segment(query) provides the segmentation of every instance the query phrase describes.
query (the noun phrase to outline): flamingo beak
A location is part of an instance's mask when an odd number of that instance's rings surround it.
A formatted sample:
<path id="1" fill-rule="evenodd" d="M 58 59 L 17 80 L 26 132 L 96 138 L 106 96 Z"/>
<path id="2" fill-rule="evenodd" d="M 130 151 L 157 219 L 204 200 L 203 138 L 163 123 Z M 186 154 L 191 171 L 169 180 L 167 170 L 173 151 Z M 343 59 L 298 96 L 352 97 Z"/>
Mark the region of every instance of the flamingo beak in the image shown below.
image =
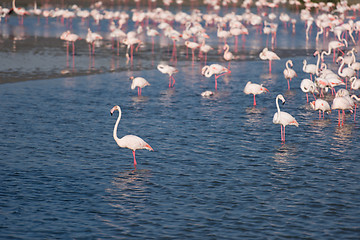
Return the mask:
<path id="1" fill-rule="evenodd" d="M 270 91 L 266 88 L 263 89 L 267 92 L 268 92 Z"/>

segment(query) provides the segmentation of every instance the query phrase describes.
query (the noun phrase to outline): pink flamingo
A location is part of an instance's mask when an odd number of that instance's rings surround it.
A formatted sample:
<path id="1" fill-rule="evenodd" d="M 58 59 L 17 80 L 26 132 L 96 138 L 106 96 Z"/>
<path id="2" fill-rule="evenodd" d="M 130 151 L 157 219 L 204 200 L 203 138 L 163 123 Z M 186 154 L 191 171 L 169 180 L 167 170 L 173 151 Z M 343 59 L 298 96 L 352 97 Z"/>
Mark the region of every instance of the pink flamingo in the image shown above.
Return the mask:
<path id="1" fill-rule="evenodd" d="M 297 76 L 296 72 L 291 68 L 290 69 L 289 64 L 292 68 L 293 67 L 293 63 L 292 60 L 288 60 L 286 63 L 286 69 L 284 69 L 283 73 L 286 80 L 287 80 L 288 86 L 288 90 L 290 90 L 290 85 L 289 81 L 293 80 L 291 79 Z"/>
<path id="2" fill-rule="evenodd" d="M 147 80 L 142 77 L 136 77 L 135 79 L 133 75 L 132 77 L 131 75 L 130 80 L 132 80 L 131 89 L 134 90 L 137 86 L 138 90 L 138 96 L 141 96 L 141 89 L 145 87 L 150 85 L 150 84 Z"/>
<path id="3" fill-rule="evenodd" d="M 314 82 L 309 79 L 303 79 L 301 82 L 300 87 L 303 92 L 306 93 L 307 102 L 309 102 L 308 95 L 309 91 L 310 92 L 313 94 L 315 101 L 316 99 L 314 92 L 318 92 L 318 91 Z M 318 79 L 320 79 L 319 77 Z"/>
<path id="4" fill-rule="evenodd" d="M 319 112 L 319 119 L 321 119 L 321 111 L 324 120 L 324 113 L 327 112 L 328 114 L 331 113 L 331 109 L 329 103 L 326 101 L 322 99 L 318 99 L 315 101 L 310 102 L 311 107 L 316 111 L 317 109 Z"/>
<path id="5" fill-rule="evenodd" d="M 208 78 L 209 78 L 213 75 L 215 75 L 215 88 L 217 91 L 217 79 L 221 76 L 226 74 L 230 74 L 231 72 L 230 70 L 218 64 L 212 64 L 209 66 L 207 65 L 202 68 L 202 75 L 203 75 Z"/>
<path id="6" fill-rule="evenodd" d="M 88 30 L 88 32 L 86 37 L 86 41 L 89 45 L 89 55 L 93 54 L 94 56 L 95 52 L 95 41 L 103 39 L 103 37 L 99 34 L 91 31 L 89 27 Z"/>
<path id="7" fill-rule="evenodd" d="M 229 51 L 229 45 L 227 44 L 225 44 L 223 48 L 224 50 L 223 58 L 228 62 L 228 67 L 230 70 L 230 64 L 231 60 L 233 60 L 235 58 L 233 54 Z"/>
<path id="8" fill-rule="evenodd" d="M 253 94 L 253 97 L 254 101 L 253 105 L 256 106 L 256 102 L 255 95 L 265 93 L 270 91 L 262 85 L 253 83 L 252 84 L 250 80 L 246 85 L 244 89 L 244 93 L 247 94 Z"/>
<path id="9" fill-rule="evenodd" d="M 195 55 L 195 49 L 199 47 L 201 45 L 195 42 L 187 41 L 185 41 L 185 45 L 186 47 L 191 49 L 192 53 L 192 63 L 194 63 Z"/>
<path id="10" fill-rule="evenodd" d="M 333 102 L 331 108 L 331 109 L 338 110 L 338 126 L 342 125 L 344 124 L 345 110 L 349 110 L 352 112 L 353 109 L 349 101 L 344 97 L 338 97 L 340 96 L 333 98 Z M 340 114 L 340 110 L 342 110 L 342 114 Z"/>
<path id="11" fill-rule="evenodd" d="M 113 132 L 113 137 L 116 142 L 120 148 L 127 148 L 131 150 L 132 150 L 134 160 L 134 164 L 135 170 L 137 164 L 135 155 L 135 151 L 138 150 L 142 149 L 146 149 L 153 152 L 153 148 L 147 143 L 144 140 L 137 136 L 133 135 L 127 135 L 123 137 L 120 140 L 117 136 L 117 131 L 118 125 L 120 121 L 122 112 L 120 107 L 117 105 L 111 109 L 110 114 L 113 115 L 114 111 L 119 111 L 119 115 L 115 124 Z"/>
<path id="12" fill-rule="evenodd" d="M 13 0 L 12 3 L 12 7 L 9 12 L 10 15 L 13 11 L 14 12 L 19 16 L 20 16 L 19 23 L 21 25 L 23 25 L 23 19 L 24 15 L 29 15 L 29 12 L 27 11 L 23 8 L 17 8 L 15 5 L 15 0 Z"/>
<path id="13" fill-rule="evenodd" d="M 281 126 L 281 141 L 284 142 L 285 142 L 285 127 L 288 125 L 295 125 L 297 128 L 299 125 L 295 118 L 288 113 L 286 112 L 280 111 L 278 100 L 280 99 L 284 105 L 285 101 L 284 97 L 280 94 L 278 96 L 277 94 L 276 100 L 277 112 L 274 114 L 273 119 L 273 123 L 276 124 L 280 124 Z"/>
<path id="14" fill-rule="evenodd" d="M 271 75 L 271 64 L 273 60 L 280 60 L 280 58 L 277 54 L 273 52 L 268 50 L 268 48 L 264 48 L 260 54 L 259 55 L 260 59 L 263 60 L 269 60 L 269 72 Z"/>
<path id="15" fill-rule="evenodd" d="M 159 64 L 157 67 L 157 68 L 160 72 L 164 74 L 168 74 L 169 76 L 169 88 L 174 86 L 175 82 L 175 80 L 173 76 L 171 76 L 179 71 L 176 68 L 169 65 L 163 64 Z M 172 84 L 171 85 L 171 80 L 173 80 Z"/>

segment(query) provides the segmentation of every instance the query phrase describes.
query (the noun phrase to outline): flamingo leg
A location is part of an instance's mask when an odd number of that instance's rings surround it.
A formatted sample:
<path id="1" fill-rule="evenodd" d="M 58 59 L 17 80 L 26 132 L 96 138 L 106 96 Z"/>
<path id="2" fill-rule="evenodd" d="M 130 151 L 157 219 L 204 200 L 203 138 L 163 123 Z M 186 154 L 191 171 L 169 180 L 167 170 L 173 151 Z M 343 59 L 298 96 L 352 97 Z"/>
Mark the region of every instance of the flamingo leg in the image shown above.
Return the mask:
<path id="1" fill-rule="evenodd" d="M 254 98 L 254 106 L 256 106 L 256 103 L 255 94 L 253 94 Z"/>
<path id="2" fill-rule="evenodd" d="M 342 127 L 344 124 L 345 116 L 345 112 L 343 109 L 342 111 Z"/>
<path id="3" fill-rule="evenodd" d="M 284 130 L 283 131 L 283 142 L 285 142 L 285 126 L 283 126 Z"/>
<path id="4" fill-rule="evenodd" d="M 354 123 L 356 120 L 356 112 L 357 104 L 355 104 L 354 115 Z"/>
<path id="5" fill-rule="evenodd" d="M 171 76 L 169 76 L 169 89 L 171 86 Z"/>
<path id="6" fill-rule="evenodd" d="M 306 93 L 307 103 L 309 102 L 308 95 L 308 93 Z"/>
<path id="7" fill-rule="evenodd" d="M 321 119 L 321 110 L 319 110 L 319 119 Z"/>
<path id="8" fill-rule="evenodd" d="M 136 163 L 135 151 L 132 151 L 134 160 L 134 166 L 136 170 L 137 161 Z"/>
<path id="9" fill-rule="evenodd" d="M 171 76 L 172 80 L 173 80 L 172 87 L 175 85 L 175 80 L 173 76 Z"/>
<path id="10" fill-rule="evenodd" d="M 269 60 L 269 72 L 271 75 L 271 68 L 272 70 L 271 65 L 271 60 Z"/>
<path id="11" fill-rule="evenodd" d="M 290 86 L 289 79 L 287 79 L 288 86 L 288 90 L 290 90 Z"/>
<path id="12" fill-rule="evenodd" d="M 340 119 L 341 117 L 340 112 L 340 108 L 338 111 L 338 126 L 340 126 Z"/>
<path id="13" fill-rule="evenodd" d="M 313 91 L 312 93 L 315 100 L 316 101 L 317 100 L 315 95 Z"/>
<path id="14" fill-rule="evenodd" d="M 217 78 L 220 76 L 215 75 L 215 90 L 217 90 Z"/>

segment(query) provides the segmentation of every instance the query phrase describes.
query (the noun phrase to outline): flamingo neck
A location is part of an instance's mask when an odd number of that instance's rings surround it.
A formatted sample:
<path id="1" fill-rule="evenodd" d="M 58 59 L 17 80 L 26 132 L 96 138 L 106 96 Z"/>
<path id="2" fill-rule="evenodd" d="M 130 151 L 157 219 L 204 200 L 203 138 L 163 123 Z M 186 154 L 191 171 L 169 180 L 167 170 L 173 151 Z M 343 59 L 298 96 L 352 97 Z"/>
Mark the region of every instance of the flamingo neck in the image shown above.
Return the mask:
<path id="1" fill-rule="evenodd" d="M 319 76 L 319 71 L 320 57 L 320 53 L 317 53 L 318 57 L 316 67 L 316 75 Z"/>
<path id="2" fill-rule="evenodd" d="M 121 110 L 119 110 L 119 115 L 115 124 L 113 131 L 113 137 L 116 142 L 119 143 L 120 140 L 117 136 L 117 130 L 121 117 Z"/>
<path id="3" fill-rule="evenodd" d="M 342 58 L 341 63 L 341 64 L 338 70 L 338 75 L 342 77 L 344 77 L 346 76 L 342 74 L 342 71 L 341 71 L 345 63 L 345 62 Z"/>
<path id="4" fill-rule="evenodd" d="M 307 61 L 305 59 L 303 62 L 303 71 L 305 72 L 306 67 L 307 65 Z"/>
<path id="5" fill-rule="evenodd" d="M 277 95 L 276 99 L 276 103 L 278 115 L 278 119 L 280 116 L 280 110 L 279 103 L 278 102 L 279 98 Z"/>

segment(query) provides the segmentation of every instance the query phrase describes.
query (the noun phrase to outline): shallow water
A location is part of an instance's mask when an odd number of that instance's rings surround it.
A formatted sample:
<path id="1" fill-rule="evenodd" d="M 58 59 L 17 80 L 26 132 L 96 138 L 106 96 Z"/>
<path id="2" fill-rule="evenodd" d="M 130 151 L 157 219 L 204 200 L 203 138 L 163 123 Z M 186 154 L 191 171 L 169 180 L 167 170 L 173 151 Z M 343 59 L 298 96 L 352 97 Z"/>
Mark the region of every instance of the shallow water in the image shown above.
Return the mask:
<path id="1" fill-rule="evenodd" d="M 291 45 L 284 45 L 280 28 L 278 38 L 280 61 L 274 62 L 272 75 L 268 75 L 268 65 L 257 57 L 266 39 L 259 40 L 258 45 L 249 40 L 239 54 L 244 56 L 231 64 L 232 74 L 219 78 L 217 93 L 209 98 L 201 98 L 200 93 L 205 90 L 214 90 L 214 78 L 205 78 L 199 73 L 203 63 L 186 59 L 184 49 L 178 60 L 175 88 L 168 89 L 168 78 L 155 68 L 159 61 L 169 59 L 166 47 L 161 49 L 163 55 L 152 56 L 149 46 L 136 54 L 133 65 L 126 64 L 124 56 L 117 57 L 112 50 L 101 48 L 90 71 L 98 71 L 96 75 L 89 75 L 87 48 L 85 42 L 80 45 L 74 68 L 66 66 L 66 51 L 59 39 L 48 44 L 55 50 L 33 55 L 34 62 L 41 60 L 41 55 L 48 59 L 56 56 L 58 60 L 39 65 L 39 70 L 49 73 L 44 76 L 31 68 L 18 72 L 18 76 L 34 70 L 34 77 L 51 79 L 19 82 L 0 85 L 0 149 L 1 169 L 0 204 L 1 214 L 0 237 L 6 239 L 42 239 L 47 238 L 78 239 L 83 238 L 158 239 L 162 238 L 191 239 L 262 239 L 267 238 L 354 239 L 359 237 L 360 210 L 359 183 L 360 177 L 359 146 L 360 127 L 347 112 L 345 125 L 338 128 L 336 111 L 319 121 L 317 112 L 311 109 L 299 87 L 301 79 L 309 77 L 302 71 L 302 59 L 315 62 L 311 55 L 316 47 L 313 40 L 305 47 L 304 38 L 294 37 Z M 117 135 L 135 134 L 147 141 L 156 151 L 140 150 L 136 152 L 138 167 L 134 170 L 131 151 L 117 146 L 112 136 L 113 127 L 118 115 L 110 116 L 109 111 L 115 104 L 122 107 L 122 116 Z M 280 127 L 271 122 L 276 111 L 275 96 L 281 92 L 287 101 L 281 108 L 293 115 L 300 124 L 298 128 L 292 126 L 286 127 L 286 144 L 280 142 Z M 247 81 L 263 83 L 271 93 L 257 96 L 257 107 L 252 106 L 252 97 L 242 92 Z M 141 98 L 129 88 L 131 75 L 145 77 L 152 85 L 143 89 Z M 290 92 L 282 73 L 286 60 L 291 58 L 298 76 L 291 83 Z M 226 65 L 214 52 L 207 61 Z M 61 78 L 56 78 L 64 68 L 70 71 Z M 302 24 L 298 21 L 299 36 L 303 37 Z M 20 49 L 12 52 L 14 57 L 19 58 L 17 54 Z M 27 42 L 36 38 L 31 33 Z M 332 96 L 328 94 L 326 99 L 331 102 Z M 111 68 L 111 61 L 115 61 L 115 68 Z"/>

